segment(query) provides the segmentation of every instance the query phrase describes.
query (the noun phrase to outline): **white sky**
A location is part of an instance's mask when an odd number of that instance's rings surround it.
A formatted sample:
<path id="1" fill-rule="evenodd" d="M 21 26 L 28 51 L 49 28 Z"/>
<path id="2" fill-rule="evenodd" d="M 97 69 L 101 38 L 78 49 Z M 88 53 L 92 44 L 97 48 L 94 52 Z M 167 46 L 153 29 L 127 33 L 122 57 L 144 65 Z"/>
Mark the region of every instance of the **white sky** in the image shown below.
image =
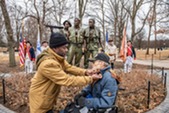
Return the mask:
<path id="1" fill-rule="evenodd" d="M 74 3 L 70 2 L 71 5 L 72 3 L 72 10 L 67 13 L 70 14 L 72 12 L 73 15 L 71 16 L 75 17 L 75 2 Z M 149 9 L 149 4 L 147 4 L 143 6 L 142 5 L 141 10 L 145 12 L 146 15 L 146 13 Z M 136 19 L 136 31 L 137 29 L 138 28 L 142 26 L 141 23 L 137 17 Z M 14 0 L 18 5 L 23 6 L 23 4 L 25 0 Z M 86 17 L 84 18 L 82 23 L 86 25 L 88 24 L 88 19 L 91 17 L 86 18 L 88 17 Z M 131 25 L 129 25 L 127 31 L 128 36 L 132 35 L 131 34 Z M 149 29 L 148 26 L 147 26 L 144 27 L 146 32 L 147 34 Z M 68 19 L 66 18 L 68 17 L 64 16 L 65 19 L 62 19 L 62 24 L 63 22 L 64 21 Z M 73 25 L 73 19 L 74 18 L 70 19 L 70 21 Z M 152 41 L 154 38 L 153 34 L 151 37 Z M 12 0 L 8 0 L 9 4 L 11 1 Z M 139 13 L 140 15 L 144 15 L 140 12 Z M 157 31 L 159 29 L 157 26 Z M 98 26 L 98 23 L 95 24 Z M 77 16 L 77 12 L 76 10 L 76 14 Z M 73 1 L 71 0 L 70 0 L 68 1 Z M 73 0 L 75 1 L 76 1 L 77 0 Z M 153 32 L 153 27 L 152 30 Z M 130 23 L 129 21 L 128 23 Z"/>

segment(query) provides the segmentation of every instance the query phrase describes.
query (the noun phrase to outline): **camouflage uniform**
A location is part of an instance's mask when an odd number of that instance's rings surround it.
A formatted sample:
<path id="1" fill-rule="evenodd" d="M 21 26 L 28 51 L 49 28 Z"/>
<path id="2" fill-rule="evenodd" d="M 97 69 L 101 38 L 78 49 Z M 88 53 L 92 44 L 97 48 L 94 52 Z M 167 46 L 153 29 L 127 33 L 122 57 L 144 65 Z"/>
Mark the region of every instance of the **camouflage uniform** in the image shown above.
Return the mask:
<path id="1" fill-rule="evenodd" d="M 85 38 L 86 46 L 87 51 L 85 52 L 84 59 L 84 64 L 85 68 L 88 68 L 88 60 L 90 56 L 91 55 L 92 55 L 92 59 L 98 52 L 98 48 L 101 47 L 99 45 L 99 41 L 101 37 L 101 34 L 99 29 L 95 27 L 94 29 L 90 29 L 89 27 L 84 30 L 84 34 L 83 34 Z"/>
<path id="2" fill-rule="evenodd" d="M 69 39 L 70 43 L 70 48 L 69 48 L 67 61 L 71 64 L 72 64 L 72 61 L 75 56 L 75 64 L 76 66 L 80 66 L 80 62 L 82 55 L 82 47 L 84 43 L 83 33 L 83 29 L 79 28 L 81 29 L 75 29 L 74 27 L 69 29 L 70 33 Z"/>

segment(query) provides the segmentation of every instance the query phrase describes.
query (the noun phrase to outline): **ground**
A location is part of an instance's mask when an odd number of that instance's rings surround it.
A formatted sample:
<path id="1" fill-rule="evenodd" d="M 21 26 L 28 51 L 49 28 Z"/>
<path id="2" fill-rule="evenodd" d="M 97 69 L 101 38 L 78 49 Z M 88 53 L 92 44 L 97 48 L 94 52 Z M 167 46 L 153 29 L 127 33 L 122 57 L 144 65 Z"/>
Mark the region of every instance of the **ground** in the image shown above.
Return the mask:
<path id="1" fill-rule="evenodd" d="M 133 72 L 128 74 L 125 74 L 122 72 L 123 64 L 122 62 L 116 62 L 115 65 L 115 69 L 117 74 L 122 78 L 122 83 L 121 81 L 120 87 L 126 89 L 123 91 L 119 91 L 117 100 L 117 104 L 119 108 L 119 112 L 122 113 L 126 113 L 130 112 L 135 113 L 144 112 L 157 106 L 164 98 L 165 97 L 164 88 L 162 84 L 162 80 L 161 76 L 153 76 L 142 70 L 149 70 L 151 66 L 138 65 L 138 64 L 133 66 Z M 23 74 L 24 68 L 19 67 L 18 57 L 16 57 L 17 62 L 17 66 L 13 68 L 8 66 L 8 54 L 6 53 L 0 53 L 2 57 L 1 56 L 0 63 L 0 72 L 3 73 L 11 73 L 13 76 L 6 79 L 6 83 L 7 87 L 6 89 L 7 95 L 7 103 L 4 105 L 11 109 L 20 113 L 25 113 L 29 112 L 28 105 L 29 107 L 28 96 L 28 92 L 30 84 L 30 79 L 31 79 L 33 75 L 22 76 L 26 74 L 24 72 Z M 62 90 L 60 94 L 57 102 L 57 106 L 55 106 L 56 109 L 56 113 L 57 113 L 57 111 L 64 108 L 67 103 L 73 100 L 73 97 L 83 88 L 75 87 L 62 87 Z M 151 108 L 147 109 L 147 81 L 150 80 L 151 82 L 151 92 L 152 92 L 150 96 L 151 100 L 150 103 L 150 107 Z M 143 59 L 140 54 L 144 54 L 145 51 L 137 51 L 138 57 L 138 59 Z M 167 57 L 166 53 L 162 58 L 167 58 Z M 160 70 L 160 68 L 156 68 L 156 70 Z"/>

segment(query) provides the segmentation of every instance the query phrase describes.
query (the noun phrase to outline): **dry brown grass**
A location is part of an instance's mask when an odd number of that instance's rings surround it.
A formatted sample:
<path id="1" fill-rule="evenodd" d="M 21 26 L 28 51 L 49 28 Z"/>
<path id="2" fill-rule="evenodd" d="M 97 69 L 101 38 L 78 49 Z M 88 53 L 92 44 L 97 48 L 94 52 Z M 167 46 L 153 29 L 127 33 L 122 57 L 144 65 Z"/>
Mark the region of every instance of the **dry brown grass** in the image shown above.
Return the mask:
<path id="1" fill-rule="evenodd" d="M 150 109 L 152 109 L 156 106 L 161 103 L 161 102 L 164 98 L 164 88 L 162 85 L 161 79 L 159 76 L 151 75 L 144 71 L 133 70 L 133 72 L 128 74 L 121 73 L 120 75 L 123 79 L 123 82 L 119 86 L 127 89 L 124 91 L 119 91 L 118 97 L 118 101 L 117 101 L 119 109 L 119 113 L 128 113 L 132 111 L 132 113 L 142 113 L 148 110 L 146 107 L 147 107 L 147 94 L 148 80 L 150 80 L 151 84 L 151 92 L 150 99 L 151 97 L 150 105 Z"/>
<path id="2" fill-rule="evenodd" d="M 34 75 L 30 75 L 32 74 L 27 75 L 23 73 L 13 73 L 11 77 L 9 77 L 5 78 L 6 88 L 6 101 L 7 101 L 5 105 L 11 108 L 11 109 L 20 113 L 29 113 L 29 109 L 28 94 L 31 81 L 30 81 L 33 76 Z"/>
<path id="3" fill-rule="evenodd" d="M 169 49 L 160 51 L 156 51 L 158 52 L 155 54 L 154 53 L 154 49 L 150 49 L 149 54 L 150 55 L 146 55 L 146 50 L 136 50 L 136 53 L 137 59 L 143 59 L 141 60 L 147 59 L 151 59 L 152 58 L 152 54 L 154 54 L 154 59 L 160 60 L 164 60 L 168 58 L 169 58 Z"/>
<path id="4" fill-rule="evenodd" d="M 127 112 L 125 113 L 130 113 L 132 110 L 132 113 L 136 113 L 143 112 L 147 110 L 146 108 L 147 90 L 147 81 L 148 79 L 152 81 L 154 85 L 151 86 L 151 100 L 150 107 L 151 109 L 157 105 L 164 99 L 164 95 L 163 91 L 164 91 L 162 84 L 155 84 L 157 83 L 161 83 L 160 81 L 161 79 L 157 76 L 149 76 L 149 74 L 145 72 L 137 70 L 136 70 L 132 72 L 134 73 L 126 74 L 126 75 L 121 72 L 117 73 L 122 77 L 123 80 L 120 86 L 126 88 L 126 90 L 124 91 L 119 91 L 118 99 L 117 100 L 119 108 L 119 112 L 122 113 Z M 23 92 L 28 92 L 30 84 L 30 80 L 32 76 L 33 75 L 27 76 L 26 77 L 23 73 L 19 74 L 17 73 L 23 71 L 23 70 L 24 69 L 19 67 L 19 59 L 20 58 L 16 57 L 17 61 L 17 66 L 13 68 L 9 67 L 8 64 L 8 54 L 3 54 L 1 55 L 0 64 L 0 73 L 12 73 L 12 77 L 6 79 L 7 81 L 7 85 L 11 87 L 7 89 L 7 101 L 6 105 L 12 109 L 20 113 L 27 113 L 29 112 L 28 93 L 20 93 Z M 68 102 L 72 101 L 74 96 L 83 88 L 73 87 L 62 87 L 62 89 L 57 102 L 57 106 L 55 106 L 56 110 L 56 112 L 59 110 L 64 108 Z M 137 59 L 145 59 L 145 50 L 141 50 L 143 51 L 137 51 Z M 165 58 L 169 55 L 169 50 L 163 50 L 165 51 L 161 51 L 161 58 Z M 141 69 L 146 69 L 148 68 L 144 66 L 134 65 L 134 68 Z M 116 64 L 116 69 L 122 68 L 122 64 L 118 64 L 117 66 Z M 158 60 L 158 55 L 159 51 L 158 51 L 156 56 L 154 57 Z M 11 90 L 10 88 L 17 90 L 18 92 Z M 152 57 L 148 57 L 147 55 L 147 59 Z M 151 49 L 151 53 L 153 52 Z"/>
<path id="5" fill-rule="evenodd" d="M 0 47 L 0 52 L 4 52 L 8 50 L 7 49 L 6 47 Z"/>
<path id="6" fill-rule="evenodd" d="M 118 75 L 122 77 L 122 81 L 120 85 L 120 87 L 122 87 L 126 89 L 125 91 L 119 91 L 117 100 L 117 104 L 119 108 L 119 113 L 131 113 L 129 112 L 136 113 L 142 113 L 148 110 L 147 108 L 146 110 L 147 90 L 147 80 L 150 80 L 152 85 L 151 86 L 151 100 L 150 107 L 151 109 L 160 103 L 164 98 L 164 92 L 163 94 L 164 89 L 161 83 L 161 79 L 157 76 L 151 76 L 147 73 L 143 71 L 134 70 L 133 72 L 129 74 L 125 74 L 121 72 L 118 72 Z M 16 111 L 20 113 L 29 113 L 28 92 L 30 84 L 30 80 L 32 77 L 32 75 L 25 76 L 25 74 L 21 73 L 20 74 L 16 73 L 14 73 L 11 77 L 7 78 L 6 79 L 7 88 L 6 86 L 7 94 L 7 101 L 6 106 L 7 106 Z M 57 100 L 57 103 L 55 107 L 57 113 L 57 112 L 65 107 L 67 103 L 72 101 L 74 96 L 83 88 L 75 87 L 62 87 L 62 89 L 59 96 Z"/>

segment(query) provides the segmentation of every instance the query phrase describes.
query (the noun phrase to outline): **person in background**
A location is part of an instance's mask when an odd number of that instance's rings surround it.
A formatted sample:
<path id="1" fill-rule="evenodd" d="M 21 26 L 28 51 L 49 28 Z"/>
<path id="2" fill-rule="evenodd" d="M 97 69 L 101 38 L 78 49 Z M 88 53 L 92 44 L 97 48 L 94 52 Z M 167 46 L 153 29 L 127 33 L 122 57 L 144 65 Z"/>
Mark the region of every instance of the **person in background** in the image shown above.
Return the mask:
<path id="1" fill-rule="evenodd" d="M 41 51 L 42 51 L 46 50 L 49 46 L 48 47 L 48 42 L 47 41 L 43 41 L 41 45 L 43 45 L 41 47 Z"/>
<path id="2" fill-rule="evenodd" d="M 69 29 L 72 25 L 71 24 L 68 20 L 65 20 L 63 23 L 64 27 L 63 32 L 67 39 L 68 41 L 69 39 L 70 33 Z"/>
<path id="3" fill-rule="evenodd" d="M 105 53 L 109 55 L 110 58 L 111 68 L 114 69 L 114 61 L 115 63 L 116 59 L 117 54 L 116 56 L 117 52 L 117 48 L 115 44 L 113 43 L 113 39 L 109 39 L 108 42 L 108 43 L 105 47 Z"/>
<path id="4" fill-rule="evenodd" d="M 70 45 L 68 53 L 68 55 L 67 59 L 68 63 L 73 64 L 74 64 L 74 65 L 79 67 L 80 65 L 80 63 L 82 56 L 83 53 L 82 48 L 84 44 L 84 38 L 82 34 L 83 34 L 83 30 L 80 26 L 81 21 L 80 20 L 79 18 L 75 18 L 74 21 L 74 25 L 73 27 L 69 29 L 70 33 L 69 39 Z M 75 56 L 75 63 L 73 63 L 73 60 Z"/>
<path id="5" fill-rule="evenodd" d="M 31 84 L 29 92 L 29 97 L 30 113 L 54 113 L 52 109 L 55 104 L 56 104 L 56 100 L 60 92 L 61 88 L 61 86 L 84 86 L 91 83 L 95 80 L 102 78 L 96 74 L 93 74 L 93 70 L 87 70 L 70 65 L 65 59 L 66 54 L 68 50 L 67 47 L 68 42 L 66 38 L 63 34 L 59 33 L 52 33 L 50 37 L 49 43 L 49 47 L 48 49 L 43 51 L 37 58 L 36 63 L 36 70 L 37 70 L 34 76 L 31 81 Z"/>
<path id="6" fill-rule="evenodd" d="M 34 48 L 33 48 L 31 43 L 28 41 L 26 43 L 26 49 L 25 62 L 25 72 L 28 73 L 32 73 L 33 71 L 33 64 L 35 60 L 35 55 Z"/>
<path id="7" fill-rule="evenodd" d="M 132 43 L 129 39 L 129 41 L 127 41 L 127 56 L 126 60 L 124 64 L 124 73 L 126 73 L 131 72 L 133 63 L 133 57 L 135 61 L 136 57 L 136 55 L 134 47 L 133 48 Z"/>
<path id="8" fill-rule="evenodd" d="M 88 60 L 90 57 L 91 55 L 93 59 L 94 57 L 98 52 L 98 48 L 100 47 L 103 48 L 101 41 L 101 33 L 99 29 L 99 27 L 98 29 L 95 25 L 95 20 L 93 19 L 89 19 L 89 26 L 84 30 L 83 34 L 85 41 L 85 49 L 83 50 L 85 50 L 84 54 L 85 52 L 84 57 L 84 67 L 87 68 L 88 68 L 89 63 Z"/>

